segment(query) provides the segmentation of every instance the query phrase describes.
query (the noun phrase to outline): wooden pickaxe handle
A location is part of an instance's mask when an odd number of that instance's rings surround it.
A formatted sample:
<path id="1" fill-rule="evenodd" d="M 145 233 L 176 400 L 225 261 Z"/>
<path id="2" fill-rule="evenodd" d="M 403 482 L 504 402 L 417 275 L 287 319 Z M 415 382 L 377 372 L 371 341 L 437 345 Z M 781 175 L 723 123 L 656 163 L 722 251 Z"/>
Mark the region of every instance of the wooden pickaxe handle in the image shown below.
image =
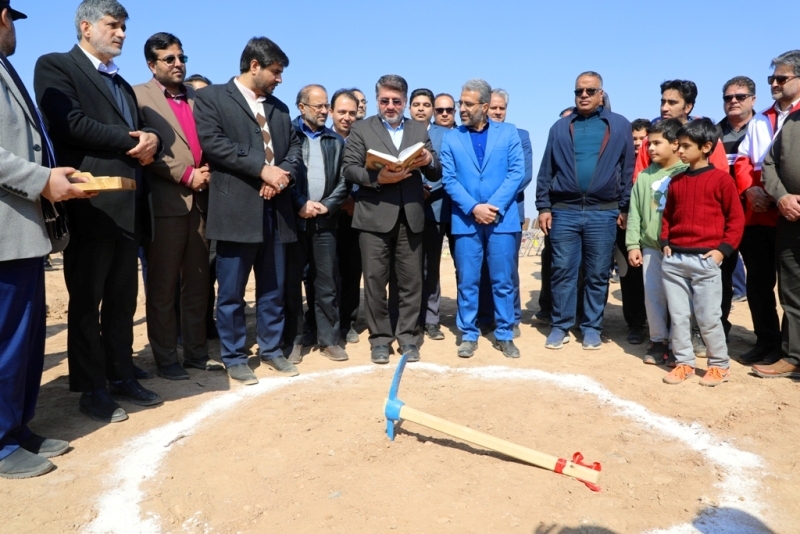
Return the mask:
<path id="1" fill-rule="evenodd" d="M 403 405 L 400 409 L 400 418 L 446 434 L 468 442 L 542 468 L 558 472 L 591 484 L 596 484 L 599 479 L 600 471 L 578 464 L 573 461 L 562 459 L 515 444 L 510 442 L 451 422 Z"/>

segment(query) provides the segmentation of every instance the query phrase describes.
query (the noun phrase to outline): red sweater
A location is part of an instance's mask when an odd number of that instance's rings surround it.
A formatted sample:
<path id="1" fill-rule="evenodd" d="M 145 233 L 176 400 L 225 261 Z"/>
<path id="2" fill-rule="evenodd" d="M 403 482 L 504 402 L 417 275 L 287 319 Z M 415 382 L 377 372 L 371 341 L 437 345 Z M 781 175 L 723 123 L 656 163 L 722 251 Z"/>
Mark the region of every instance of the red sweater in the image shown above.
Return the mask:
<path id="1" fill-rule="evenodd" d="M 710 165 L 705 168 L 693 171 L 689 170 L 674 177 L 669 185 L 660 238 L 662 246 L 669 246 L 675 252 L 703 254 L 715 249 L 729 257 L 739 245 L 743 234 L 745 218 L 741 202 L 736 187 L 728 171 L 722 171 Z"/>

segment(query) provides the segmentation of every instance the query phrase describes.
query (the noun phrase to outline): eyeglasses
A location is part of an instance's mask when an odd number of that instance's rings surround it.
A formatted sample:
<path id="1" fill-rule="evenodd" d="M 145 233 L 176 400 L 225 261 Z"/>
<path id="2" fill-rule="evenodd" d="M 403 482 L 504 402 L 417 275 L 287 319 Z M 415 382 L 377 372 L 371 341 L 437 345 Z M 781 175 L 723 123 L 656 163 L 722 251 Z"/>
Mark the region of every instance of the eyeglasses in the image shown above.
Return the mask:
<path id="1" fill-rule="evenodd" d="M 774 76 L 768 76 L 767 80 L 769 85 L 771 85 L 776 82 L 780 85 L 784 85 L 788 81 L 792 79 L 798 78 L 799 76 L 776 75 Z"/>
<path id="2" fill-rule="evenodd" d="M 384 106 L 388 106 L 391 102 L 395 107 L 399 107 L 403 105 L 403 100 L 399 99 L 380 98 L 378 101 L 380 105 Z"/>
<path id="3" fill-rule="evenodd" d="M 459 100 L 455 103 L 460 107 L 472 108 L 480 104 L 466 101 Z"/>
<path id="4" fill-rule="evenodd" d="M 169 55 L 162 58 L 157 59 L 161 61 L 168 65 L 173 65 L 178 58 L 184 65 L 188 62 L 188 56 L 182 54 L 180 55 Z"/>
<path id="5" fill-rule="evenodd" d="M 455 108 L 451 107 L 446 107 L 444 108 L 435 108 L 434 110 L 437 115 L 446 114 L 453 115 L 455 111 Z"/>
<path id="6" fill-rule="evenodd" d="M 313 109 L 318 112 L 322 110 L 327 110 L 331 107 L 329 103 L 317 104 L 312 104 L 305 102 L 300 102 L 303 104 Z"/>
<path id="7" fill-rule="evenodd" d="M 734 99 L 739 102 L 741 102 L 754 95 L 749 94 L 737 93 L 738 94 L 733 94 L 723 95 L 723 99 L 725 103 L 729 103 Z"/>
<path id="8" fill-rule="evenodd" d="M 580 88 L 574 90 L 574 95 L 577 97 L 582 96 L 584 92 L 589 96 L 594 96 L 597 92 L 601 90 L 602 89 L 596 88 Z"/>

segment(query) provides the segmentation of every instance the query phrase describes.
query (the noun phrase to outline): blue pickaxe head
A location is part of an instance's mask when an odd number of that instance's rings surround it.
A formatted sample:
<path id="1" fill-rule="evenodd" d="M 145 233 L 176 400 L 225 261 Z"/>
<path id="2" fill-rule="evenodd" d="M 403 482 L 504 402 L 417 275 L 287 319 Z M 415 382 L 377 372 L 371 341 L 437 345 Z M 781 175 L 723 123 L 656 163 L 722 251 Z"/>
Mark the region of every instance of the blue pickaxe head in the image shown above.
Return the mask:
<path id="1" fill-rule="evenodd" d="M 404 354 L 400 359 L 395 372 L 390 388 L 388 398 L 385 405 L 385 415 L 387 420 L 386 425 L 386 432 L 389 439 L 393 441 L 395 436 L 395 424 L 401 421 L 400 411 L 404 403 L 397 398 L 400 381 L 407 362 L 407 355 Z"/>

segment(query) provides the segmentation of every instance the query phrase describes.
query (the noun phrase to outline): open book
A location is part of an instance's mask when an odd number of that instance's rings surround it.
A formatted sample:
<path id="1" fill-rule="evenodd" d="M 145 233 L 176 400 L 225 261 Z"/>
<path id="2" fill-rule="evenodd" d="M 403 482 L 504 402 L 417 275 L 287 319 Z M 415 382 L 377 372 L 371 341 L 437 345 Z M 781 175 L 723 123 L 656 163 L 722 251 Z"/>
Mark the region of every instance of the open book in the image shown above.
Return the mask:
<path id="1" fill-rule="evenodd" d="M 73 182 L 73 185 L 87 192 L 117 191 L 128 190 L 136 190 L 136 183 L 134 179 L 119 177 L 104 176 L 100 177 L 96 177 L 87 172 L 77 172 L 69 175 L 69 178 L 78 177 L 88 178 L 88 182 Z"/>
<path id="2" fill-rule="evenodd" d="M 419 142 L 403 150 L 397 157 L 371 149 L 367 151 L 366 170 L 378 171 L 387 165 L 392 171 L 409 170 L 413 161 L 421 154 L 425 147 L 425 143 Z"/>

